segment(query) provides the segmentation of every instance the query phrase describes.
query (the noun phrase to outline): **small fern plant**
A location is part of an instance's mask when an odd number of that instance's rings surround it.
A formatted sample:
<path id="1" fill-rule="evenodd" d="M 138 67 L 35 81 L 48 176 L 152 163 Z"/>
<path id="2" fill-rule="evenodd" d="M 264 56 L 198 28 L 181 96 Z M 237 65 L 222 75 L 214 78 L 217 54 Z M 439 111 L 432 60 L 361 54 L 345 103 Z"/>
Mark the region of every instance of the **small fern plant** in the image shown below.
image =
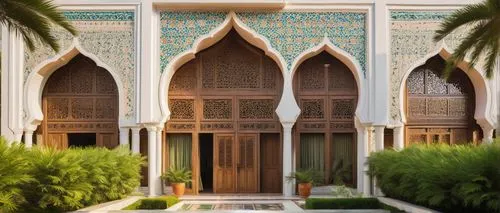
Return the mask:
<path id="1" fill-rule="evenodd" d="M 317 171 L 310 169 L 306 170 L 299 170 L 295 172 L 292 172 L 289 176 L 285 177 L 288 179 L 286 180 L 292 182 L 290 181 L 296 180 L 297 183 L 310 183 L 314 185 L 321 182 L 322 178 L 322 175 Z"/>
<path id="2" fill-rule="evenodd" d="M 162 179 L 170 183 L 190 183 L 192 180 L 192 172 L 186 168 L 177 169 L 173 168 L 170 168 L 168 171 L 161 176 Z"/>

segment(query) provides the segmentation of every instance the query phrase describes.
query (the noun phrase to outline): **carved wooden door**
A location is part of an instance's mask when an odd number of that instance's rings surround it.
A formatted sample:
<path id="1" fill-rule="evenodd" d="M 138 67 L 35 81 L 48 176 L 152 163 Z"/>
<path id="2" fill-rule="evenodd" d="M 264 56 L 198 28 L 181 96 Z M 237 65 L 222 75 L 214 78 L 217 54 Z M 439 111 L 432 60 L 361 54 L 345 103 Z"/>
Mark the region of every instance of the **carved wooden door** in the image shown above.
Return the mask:
<path id="1" fill-rule="evenodd" d="M 234 153 L 234 134 L 214 134 L 214 172 L 214 193 L 230 193 L 235 192 L 235 166 L 233 153 Z"/>
<path id="2" fill-rule="evenodd" d="M 254 193 L 258 192 L 258 151 L 258 134 L 241 134 L 238 136 L 237 157 L 238 155 L 237 170 L 237 191 L 240 192 L 250 193 Z"/>

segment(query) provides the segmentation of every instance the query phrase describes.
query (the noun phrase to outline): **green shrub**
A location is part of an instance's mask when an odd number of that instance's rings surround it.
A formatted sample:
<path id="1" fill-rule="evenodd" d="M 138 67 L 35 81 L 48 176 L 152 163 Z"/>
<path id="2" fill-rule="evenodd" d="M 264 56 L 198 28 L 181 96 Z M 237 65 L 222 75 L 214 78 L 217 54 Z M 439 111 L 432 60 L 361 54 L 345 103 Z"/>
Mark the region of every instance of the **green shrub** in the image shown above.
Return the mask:
<path id="1" fill-rule="evenodd" d="M 323 181 L 323 177 L 321 173 L 312 169 L 309 169 L 305 170 L 299 170 L 295 172 L 290 173 L 290 175 L 286 177 L 287 181 L 292 182 L 290 181 L 296 180 L 297 183 L 310 183 L 314 185 L 316 185 L 318 183 L 322 183 Z"/>
<path id="2" fill-rule="evenodd" d="M 374 198 L 307 198 L 306 201 L 305 208 L 308 209 L 378 209 L 382 207 L 378 199 Z"/>
<path id="3" fill-rule="evenodd" d="M 33 180 L 27 173 L 29 169 L 29 161 L 25 158 L 26 150 L 22 144 L 15 143 L 9 146 L 3 137 L 0 137 L 0 212 L 15 212 L 25 200 L 25 199 L 20 188 L 21 185 L 29 183 Z"/>
<path id="4" fill-rule="evenodd" d="M 186 168 L 177 169 L 173 168 L 169 168 L 166 173 L 161 176 L 162 179 L 167 181 L 170 183 L 190 183 L 192 180 L 192 172 Z"/>
<path id="5" fill-rule="evenodd" d="M 125 208 L 123 209 L 125 210 L 129 210 L 150 209 L 165 209 L 174 205 L 179 202 L 178 198 L 174 196 L 164 196 L 166 197 L 151 198 L 147 198 L 139 200 Z"/>
<path id="6" fill-rule="evenodd" d="M 56 212 L 71 211 L 86 206 L 122 198 L 133 192 L 140 185 L 140 167 L 144 163 L 144 159 L 138 155 L 130 153 L 127 148 L 119 148 L 112 150 L 101 148 L 69 149 L 61 151 L 42 147 L 34 147 L 29 150 L 25 149 L 23 145 L 15 144 L 8 146 L 6 141 L 0 138 L 0 212 Z"/>
<path id="7" fill-rule="evenodd" d="M 436 145 L 413 146 L 398 152 L 390 150 L 376 153 L 369 157 L 370 174 L 375 176 L 379 186 L 386 196 L 402 200 L 446 212 L 500 212 L 500 147 L 497 143 L 493 145 L 469 146 L 458 146 Z"/>

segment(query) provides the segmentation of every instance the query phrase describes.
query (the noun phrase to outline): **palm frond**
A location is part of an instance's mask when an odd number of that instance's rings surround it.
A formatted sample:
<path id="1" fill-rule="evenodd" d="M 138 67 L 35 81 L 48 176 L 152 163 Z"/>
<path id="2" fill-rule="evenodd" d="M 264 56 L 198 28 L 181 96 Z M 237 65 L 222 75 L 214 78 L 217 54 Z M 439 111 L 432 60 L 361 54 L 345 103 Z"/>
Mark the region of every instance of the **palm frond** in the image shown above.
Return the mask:
<path id="1" fill-rule="evenodd" d="M 469 5 L 452 13 L 451 16 L 441 23 L 439 31 L 437 30 L 433 40 L 437 42 L 441 40 L 458 28 L 464 25 L 484 20 L 490 19 L 492 15 L 492 11 L 489 9 L 490 7 L 488 2 L 483 2 L 477 4 Z"/>

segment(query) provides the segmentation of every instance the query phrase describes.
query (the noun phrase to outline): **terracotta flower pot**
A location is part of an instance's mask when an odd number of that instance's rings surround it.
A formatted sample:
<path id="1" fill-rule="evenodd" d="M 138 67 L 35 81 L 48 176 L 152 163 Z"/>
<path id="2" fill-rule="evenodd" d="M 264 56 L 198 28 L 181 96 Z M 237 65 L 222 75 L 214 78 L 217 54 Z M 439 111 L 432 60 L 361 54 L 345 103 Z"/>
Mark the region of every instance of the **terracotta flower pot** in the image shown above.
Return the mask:
<path id="1" fill-rule="evenodd" d="M 173 192 L 176 196 L 180 196 L 184 195 L 185 191 L 185 183 L 171 183 L 171 185 Z"/>
<path id="2" fill-rule="evenodd" d="M 298 186 L 299 196 L 304 197 L 302 198 L 306 198 L 310 196 L 312 187 L 312 183 L 299 183 Z"/>

